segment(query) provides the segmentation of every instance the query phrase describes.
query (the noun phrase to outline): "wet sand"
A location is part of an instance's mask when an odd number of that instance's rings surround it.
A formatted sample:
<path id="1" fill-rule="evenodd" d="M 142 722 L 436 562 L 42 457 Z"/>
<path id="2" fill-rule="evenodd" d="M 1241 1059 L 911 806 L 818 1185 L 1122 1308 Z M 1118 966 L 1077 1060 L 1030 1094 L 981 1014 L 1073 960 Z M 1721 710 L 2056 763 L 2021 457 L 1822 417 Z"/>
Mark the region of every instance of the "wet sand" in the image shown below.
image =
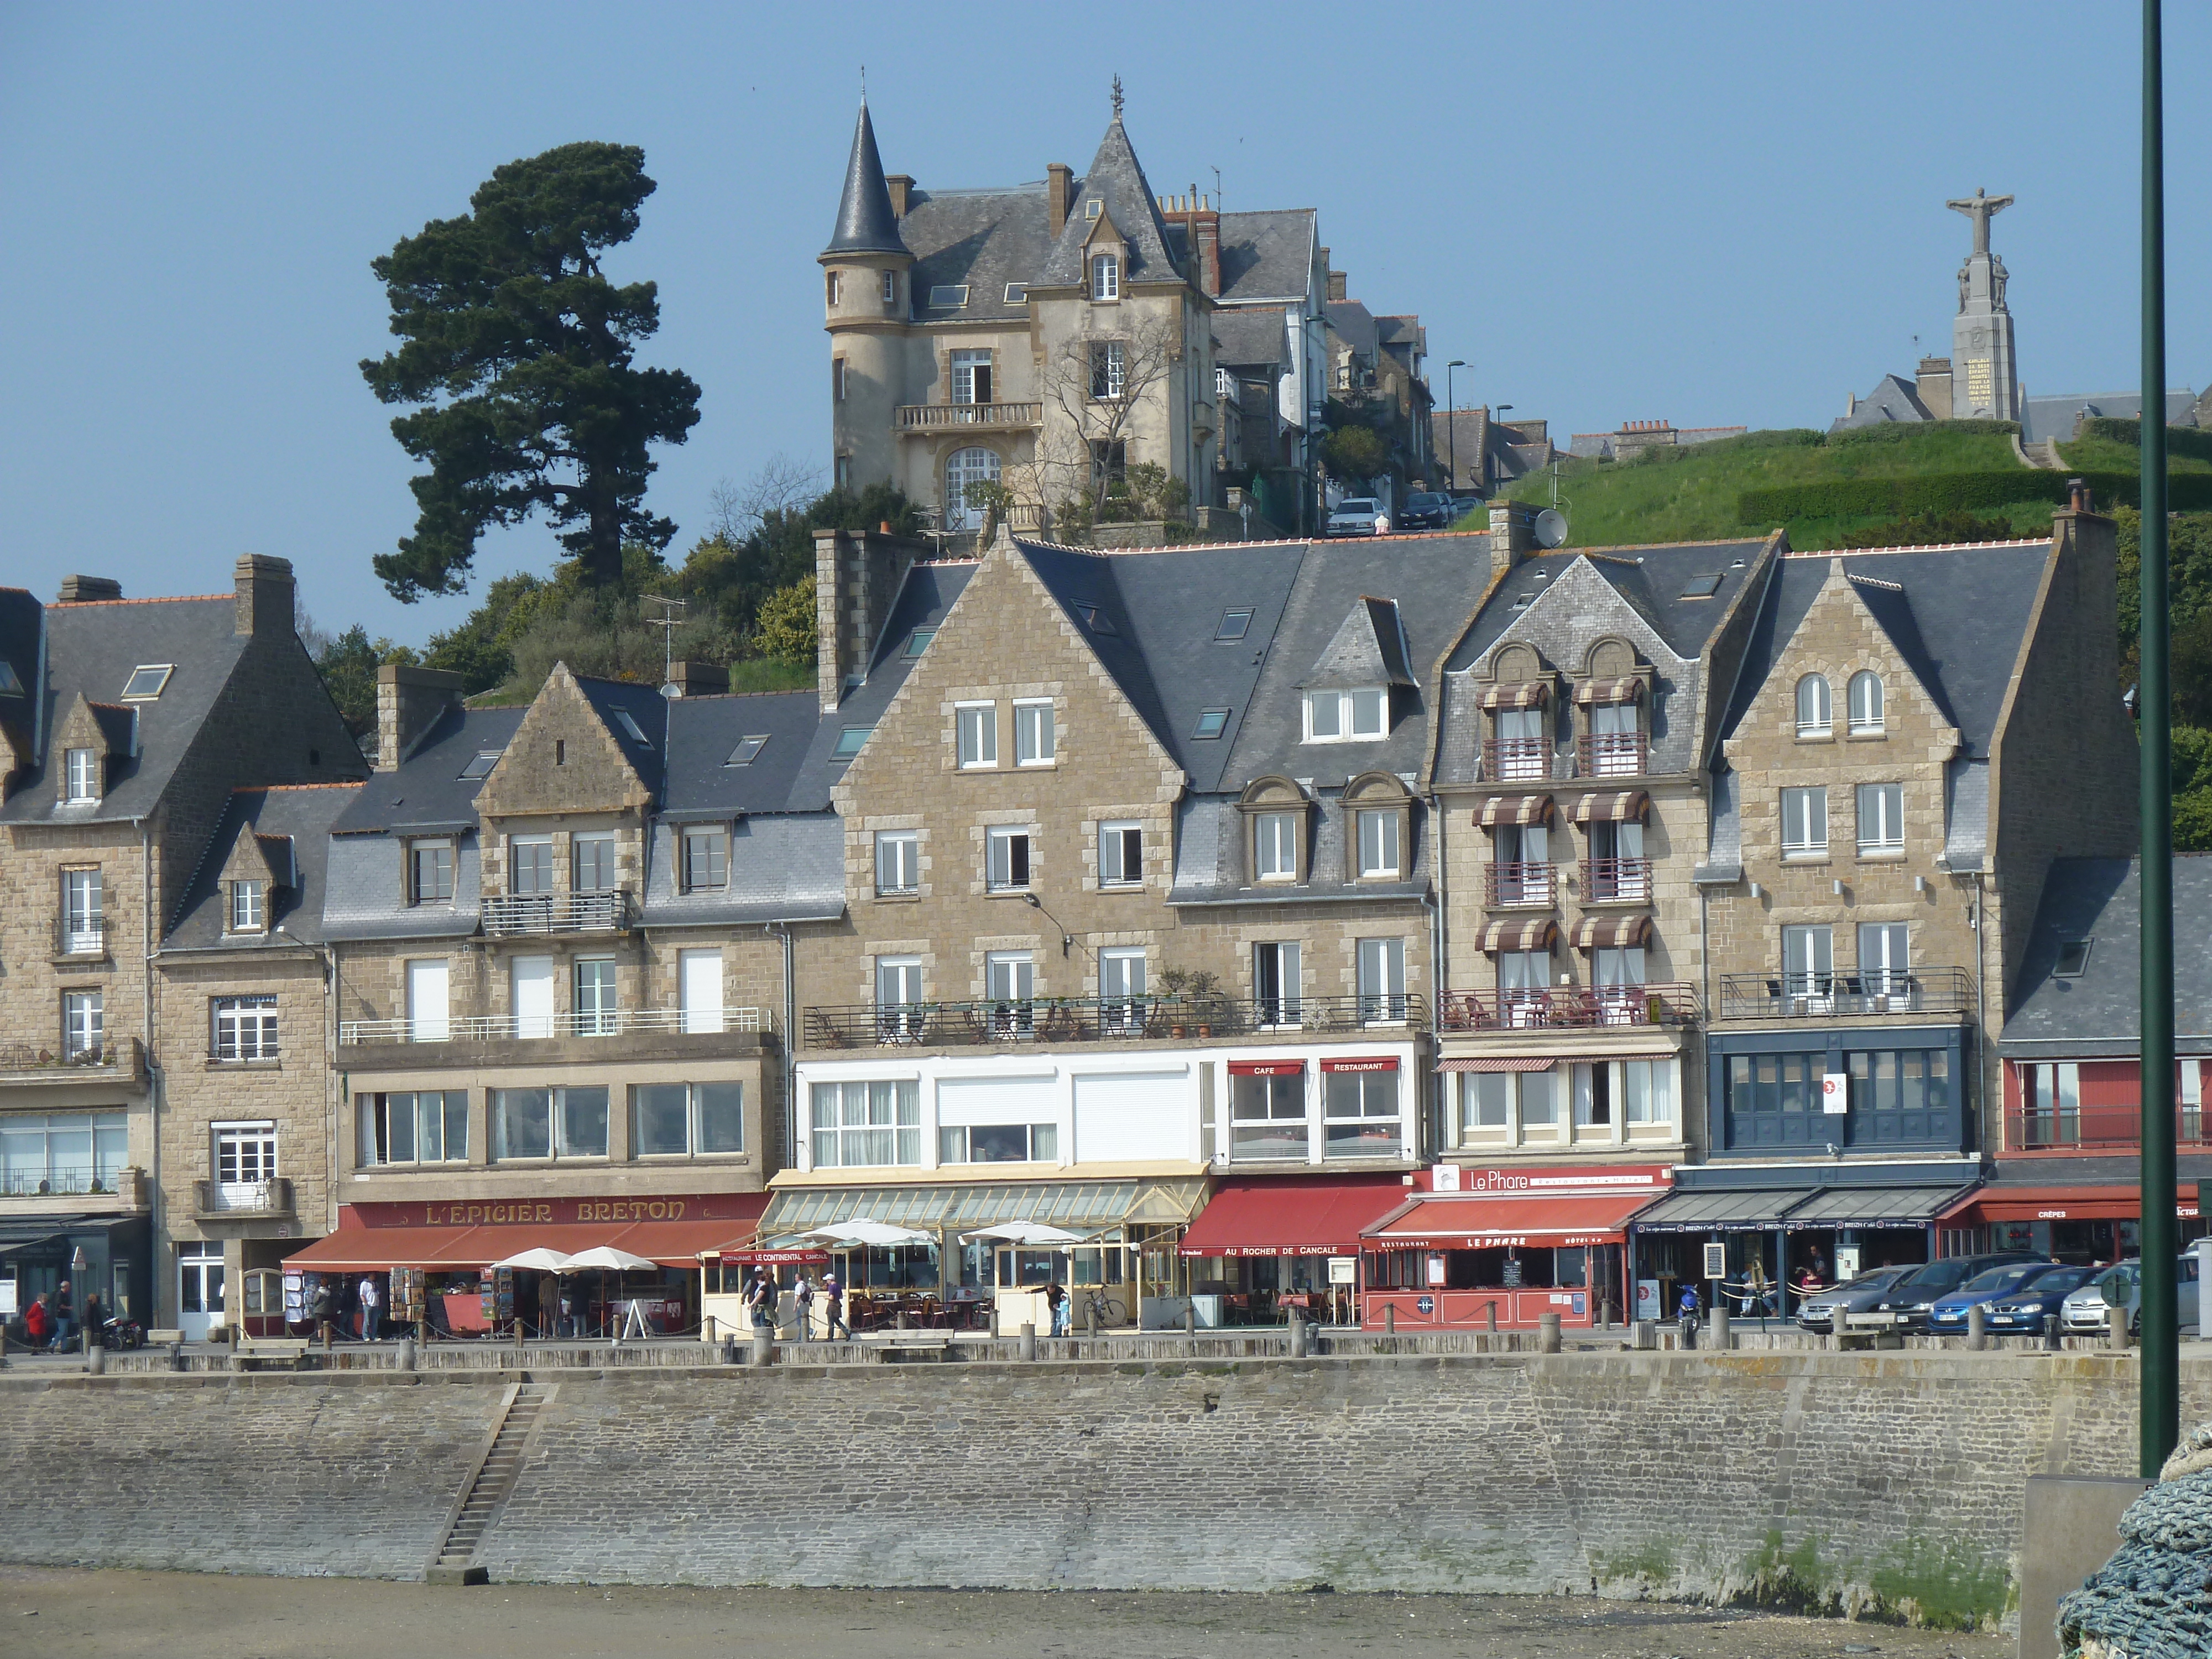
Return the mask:
<path id="1" fill-rule="evenodd" d="M 476 1659 L 695 1659 L 748 1651 L 840 1659 L 988 1653 L 1069 1659 L 1321 1659 L 1344 1654 L 1467 1659 L 1801 1659 L 1872 1653 L 1891 1659 L 2010 1659 L 2014 1639 L 1725 1612 L 1665 1603 L 1554 1597 L 881 1591 L 495 1585 L 465 1589 L 349 1579 L 295 1579 L 0 1566 L 0 1653 L 56 1659 L 95 1655 L 175 1659 L 378 1659 L 434 1653 Z"/>

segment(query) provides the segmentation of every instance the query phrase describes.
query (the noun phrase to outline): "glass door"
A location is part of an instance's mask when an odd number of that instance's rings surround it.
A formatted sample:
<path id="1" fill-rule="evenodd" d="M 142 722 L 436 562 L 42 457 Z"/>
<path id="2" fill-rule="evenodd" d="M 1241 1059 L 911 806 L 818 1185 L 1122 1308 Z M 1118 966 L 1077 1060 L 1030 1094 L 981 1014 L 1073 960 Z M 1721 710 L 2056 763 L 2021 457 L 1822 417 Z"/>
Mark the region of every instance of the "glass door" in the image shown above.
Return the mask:
<path id="1" fill-rule="evenodd" d="M 204 1341 L 211 1328 L 225 1322 L 225 1269 L 221 1243 L 182 1242 L 177 1245 L 179 1286 L 179 1328 L 185 1341 Z"/>

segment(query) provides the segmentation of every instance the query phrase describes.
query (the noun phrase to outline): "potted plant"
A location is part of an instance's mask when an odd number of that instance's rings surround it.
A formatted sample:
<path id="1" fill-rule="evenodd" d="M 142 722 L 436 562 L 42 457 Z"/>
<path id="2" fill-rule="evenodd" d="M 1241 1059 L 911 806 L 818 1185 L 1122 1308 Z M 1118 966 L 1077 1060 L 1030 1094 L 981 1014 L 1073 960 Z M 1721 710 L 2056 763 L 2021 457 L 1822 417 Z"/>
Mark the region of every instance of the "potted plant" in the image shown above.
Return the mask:
<path id="1" fill-rule="evenodd" d="M 1184 994 L 1190 988 L 1193 977 L 1190 971 L 1178 968 L 1169 968 L 1161 972 L 1160 981 L 1165 994 L 1162 1000 L 1166 1004 L 1166 1016 L 1170 1037 L 1180 1039 L 1186 1036 L 1187 1027 L 1182 1005 Z"/>
<path id="2" fill-rule="evenodd" d="M 1208 970 L 1194 970 L 1188 976 L 1188 991 L 1194 1002 L 1198 1036 L 1201 1038 L 1211 1038 L 1216 1024 L 1225 1024 L 1227 1000 L 1222 991 L 1218 975 Z"/>

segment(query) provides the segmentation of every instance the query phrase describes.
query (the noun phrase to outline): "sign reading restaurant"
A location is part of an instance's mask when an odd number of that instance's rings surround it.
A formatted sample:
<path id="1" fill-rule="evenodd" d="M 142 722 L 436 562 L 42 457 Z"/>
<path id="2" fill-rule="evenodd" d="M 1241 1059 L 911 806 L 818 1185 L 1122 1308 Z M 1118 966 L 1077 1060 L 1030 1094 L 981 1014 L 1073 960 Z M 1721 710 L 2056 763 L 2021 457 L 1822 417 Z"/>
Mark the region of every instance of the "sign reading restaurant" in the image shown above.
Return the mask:
<path id="1" fill-rule="evenodd" d="M 758 1194 L 727 1194 L 629 1198 L 561 1197 L 497 1201 L 470 1200 L 395 1203 L 356 1203 L 343 1206 L 353 1214 L 355 1224 L 367 1228 L 590 1224 L 620 1224 L 653 1221 L 746 1221 L 756 1218 L 763 1202 Z"/>

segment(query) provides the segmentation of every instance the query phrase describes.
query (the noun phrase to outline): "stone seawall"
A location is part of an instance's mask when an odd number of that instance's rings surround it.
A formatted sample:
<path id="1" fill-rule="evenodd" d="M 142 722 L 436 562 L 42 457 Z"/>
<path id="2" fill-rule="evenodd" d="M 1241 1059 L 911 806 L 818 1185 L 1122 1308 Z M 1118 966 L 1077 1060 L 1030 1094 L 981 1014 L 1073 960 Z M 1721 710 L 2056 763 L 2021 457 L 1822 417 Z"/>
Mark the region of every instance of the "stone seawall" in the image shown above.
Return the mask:
<path id="1" fill-rule="evenodd" d="M 2030 1474 L 2127 1474 L 2135 1462 L 2135 1361 L 2130 1355 L 1775 1354 L 1462 1355 L 1343 1359 L 553 1372 L 516 1481 L 478 1555 L 495 1579 L 1057 1588 L 1590 1591 L 1881 1609 L 1947 1624 L 2002 1618 L 2012 1602 L 2024 1481 Z M 0 1458 L 11 1474 L 0 1559 L 392 1577 L 418 1575 L 502 1397 L 498 1373 L 0 1381 Z M 2184 1365 L 2184 1422 L 2212 1417 L 2212 1363 Z"/>

